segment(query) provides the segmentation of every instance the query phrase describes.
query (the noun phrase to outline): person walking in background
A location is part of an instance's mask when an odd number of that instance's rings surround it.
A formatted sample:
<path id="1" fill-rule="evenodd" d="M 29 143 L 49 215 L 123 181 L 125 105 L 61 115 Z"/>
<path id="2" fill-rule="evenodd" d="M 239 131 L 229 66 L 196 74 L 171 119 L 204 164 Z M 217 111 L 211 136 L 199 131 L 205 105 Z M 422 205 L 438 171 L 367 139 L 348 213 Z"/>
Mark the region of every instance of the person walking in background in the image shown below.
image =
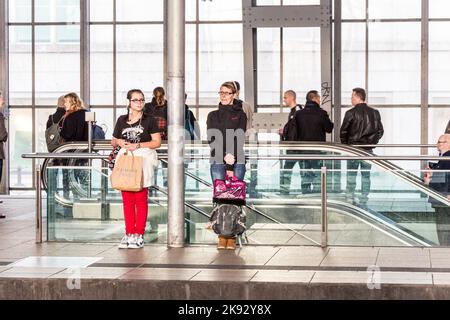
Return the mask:
<path id="1" fill-rule="evenodd" d="M 145 104 L 144 109 L 144 113 L 148 114 L 155 118 L 157 122 L 156 122 L 161 134 L 161 138 L 163 141 L 167 140 L 167 101 L 165 96 L 165 92 L 164 88 L 160 87 L 156 87 L 153 91 L 153 97 L 151 102 Z"/>
<path id="2" fill-rule="evenodd" d="M 384 131 L 379 111 L 366 105 L 366 93 L 364 89 L 355 87 L 352 91 L 351 102 L 354 107 L 346 112 L 341 128 L 340 133 L 341 143 L 350 145 L 367 144 L 377 144 L 384 134 Z M 351 160 L 347 160 L 347 181 L 346 196 L 353 202 L 355 198 L 354 194 L 356 186 L 356 177 L 358 168 L 361 168 L 361 197 L 359 200 L 360 204 L 367 204 L 371 184 L 370 175 L 371 165 L 369 161 Z M 368 148 L 362 148 L 373 154 L 373 147 Z"/>
<path id="3" fill-rule="evenodd" d="M 186 103 L 187 95 L 185 92 L 185 140 L 188 141 L 190 140 L 191 144 L 192 143 L 196 140 L 200 140 L 201 138 L 199 125 L 193 113 L 189 108 L 187 104 Z"/>
<path id="4" fill-rule="evenodd" d="M 1 183 L 3 172 L 3 164 L 5 157 L 4 147 L 4 143 L 7 141 L 8 135 L 5 125 L 4 108 L 4 104 L 5 106 L 3 95 L 1 91 L 0 93 L 0 181 Z M 0 214 L 0 218 L 6 218 L 6 214 Z"/>
<path id="5" fill-rule="evenodd" d="M 432 166 L 432 168 L 428 167 L 427 168 L 424 174 L 424 183 L 434 190 L 437 191 L 447 198 L 450 199 L 450 171 L 450 161 L 446 160 L 441 160 Z M 442 246 L 450 246 L 450 209 L 446 204 L 434 199 L 430 196 L 429 201 L 434 209 L 436 214 L 436 227 L 439 243 Z M 437 142 L 437 146 L 440 156 L 446 157 L 450 157 L 450 134 L 445 134 L 440 136 Z M 440 172 L 437 170 L 445 170 L 444 172 Z M 435 172 L 430 171 L 431 169 Z"/>
<path id="6" fill-rule="evenodd" d="M 64 98 L 65 102 L 64 104 L 65 108 L 65 112 L 60 134 L 64 141 L 64 142 L 83 141 L 88 141 L 88 125 L 85 119 L 86 110 L 83 102 L 76 93 L 72 92 L 65 95 Z"/>
<path id="7" fill-rule="evenodd" d="M 65 95 L 63 95 L 58 98 L 57 104 L 57 108 L 53 114 L 49 115 L 46 125 L 46 129 L 49 129 L 53 124 L 58 124 L 58 126 L 62 125 L 61 121 L 66 113 L 65 100 Z M 69 179 L 67 170 L 62 170 L 63 180 L 63 196 L 65 199 L 69 199 Z M 49 180 L 51 180 L 50 184 L 56 188 L 57 186 L 57 175 L 55 171 L 49 175 Z M 52 166 L 66 165 L 68 162 L 68 160 L 58 159 L 52 159 Z M 64 211 L 69 215 L 69 209 L 64 207 Z"/>
<path id="8" fill-rule="evenodd" d="M 297 127 L 297 140 L 304 142 L 326 142 L 326 133 L 331 133 L 333 129 L 334 125 L 331 121 L 327 112 L 320 107 L 321 98 L 317 90 L 312 90 L 307 93 L 306 99 L 306 103 L 303 109 L 296 112 L 295 116 Z M 320 175 L 319 171 L 322 165 L 322 160 L 303 160 L 302 168 L 303 172 L 302 178 L 302 193 L 305 194 L 315 192 L 320 192 Z M 311 154 L 316 154 L 311 152 L 307 152 Z"/>
<path id="9" fill-rule="evenodd" d="M 253 119 L 253 109 L 251 105 L 247 102 L 244 101 L 240 99 L 240 83 L 237 81 L 233 81 L 233 85 L 235 86 L 236 90 L 235 99 L 242 103 L 242 108 L 247 117 L 246 130 L 247 135 L 251 132 Z"/>
<path id="10" fill-rule="evenodd" d="M 63 95 L 59 97 L 57 103 L 57 107 L 54 113 L 50 115 L 49 116 L 46 125 L 46 129 L 48 129 L 52 124 L 57 123 L 62 119 L 65 114 L 66 111 L 65 106 L 65 99 L 64 95 Z"/>
<path id="11" fill-rule="evenodd" d="M 291 90 L 287 90 L 283 96 L 284 105 L 290 108 L 290 112 L 288 116 L 288 120 L 284 128 L 279 129 L 279 133 L 282 141 L 298 141 L 297 126 L 295 116 L 296 112 L 303 109 L 302 105 L 297 104 L 295 91 Z M 296 160 L 285 160 L 283 169 L 280 175 L 280 192 L 285 195 L 288 195 L 290 191 L 291 177 L 293 168 L 298 161 L 299 165 L 299 168 L 301 171 L 301 166 L 303 162 Z M 301 151 L 291 150 L 287 150 L 285 154 L 301 154 Z M 302 170 L 300 174 L 303 175 Z"/>
<path id="12" fill-rule="evenodd" d="M 119 249 L 135 249 L 144 247 L 144 236 L 148 213 L 148 189 L 153 183 L 153 167 L 148 165 L 151 158 L 156 153 L 152 153 L 150 149 L 155 149 L 160 147 L 161 143 L 161 136 L 154 118 L 143 112 L 144 108 L 145 98 L 143 92 L 138 89 L 132 89 L 127 93 L 128 105 L 128 113 L 119 117 L 115 126 L 111 143 L 114 148 L 118 146 L 122 149 L 133 152 L 137 155 L 144 157 L 143 168 L 143 190 L 136 192 L 122 191 L 123 206 L 125 222 L 125 235 L 122 239 L 119 245 Z"/>

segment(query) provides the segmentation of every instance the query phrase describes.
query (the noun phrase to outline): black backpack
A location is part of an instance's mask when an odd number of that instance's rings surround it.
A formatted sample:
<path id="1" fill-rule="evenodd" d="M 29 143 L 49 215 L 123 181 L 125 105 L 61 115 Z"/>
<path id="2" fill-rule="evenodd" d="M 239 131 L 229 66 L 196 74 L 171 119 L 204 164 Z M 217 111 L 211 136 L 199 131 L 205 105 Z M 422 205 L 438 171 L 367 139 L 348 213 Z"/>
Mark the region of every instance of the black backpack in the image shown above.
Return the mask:
<path id="1" fill-rule="evenodd" d="M 61 118 L 60 121 L 55 123 L 53 120 L 53 115 L 51 115 L 52 123 L 50 127 L 45 130 L 45 135 L 47 148 L 49 152 L 52 152 L 62 144 L 63 140 L 60 135 L 61 128 L 60 123 L 60 122 L 64 120 L 64 117 Z"/>
<path id="2" fill-rule="evenodd" d="M 216 234 L 221 235 L 227 237 L 233 237 L 238 236 L 244 233 L 246 229 L 246 216 L 244 212 L 240 206 L 232 204 L 219 204 L 213 209 L 210 219 L 211 227 Z"/>
<path id="3" fill-rule="evenodd" d="M 293 114 L 295 115 L 291 117 L 285 125 L 283 129 L 282 137 L 282 141 L 297 141 L 298 133 L 297 125 L 296 120 L 296 113 Z M 298 105 L 300 111 L 302 108 L 302 106 Z"/>

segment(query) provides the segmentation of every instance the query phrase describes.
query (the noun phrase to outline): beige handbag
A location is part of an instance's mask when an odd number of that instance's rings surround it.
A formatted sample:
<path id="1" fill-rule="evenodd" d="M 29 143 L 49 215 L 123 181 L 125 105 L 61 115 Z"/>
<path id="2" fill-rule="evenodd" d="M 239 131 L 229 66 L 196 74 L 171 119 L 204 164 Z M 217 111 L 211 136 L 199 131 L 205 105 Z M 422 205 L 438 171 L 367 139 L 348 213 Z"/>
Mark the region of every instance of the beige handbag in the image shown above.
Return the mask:
<path id="1" fill-rule="evenodd" d="M 143 157 L 139 156 L 134 156 L 132 152 L 129 155 L 127 150 L 123 155 L 119 156 L 116 161 L 111 176 L 111 184 L 113 189 L 124 191 L 137 192 L 143 190 Z"/>

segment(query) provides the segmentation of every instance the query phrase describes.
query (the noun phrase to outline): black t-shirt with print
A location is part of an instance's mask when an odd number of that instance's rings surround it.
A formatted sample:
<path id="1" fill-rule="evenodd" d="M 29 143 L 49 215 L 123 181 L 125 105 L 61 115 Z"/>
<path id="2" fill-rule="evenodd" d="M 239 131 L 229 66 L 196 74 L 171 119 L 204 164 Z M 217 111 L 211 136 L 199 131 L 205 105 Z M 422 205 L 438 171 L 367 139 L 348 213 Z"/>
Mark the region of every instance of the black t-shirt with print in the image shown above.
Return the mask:
<path id="1" fill-rule="evenodd" d="M 158 133 L 159 129 L 157 127 L 154 118 L 150 116 L 144 116 L 139 120 L 132 124 L 127 123 L 128 115 L 123 115 L 118 118 L 114 130 L 113 137 L 117 139 L 123 139 L 130 143 L 140 143 L 147 142 L 151 141 L 151 134 Z"/>

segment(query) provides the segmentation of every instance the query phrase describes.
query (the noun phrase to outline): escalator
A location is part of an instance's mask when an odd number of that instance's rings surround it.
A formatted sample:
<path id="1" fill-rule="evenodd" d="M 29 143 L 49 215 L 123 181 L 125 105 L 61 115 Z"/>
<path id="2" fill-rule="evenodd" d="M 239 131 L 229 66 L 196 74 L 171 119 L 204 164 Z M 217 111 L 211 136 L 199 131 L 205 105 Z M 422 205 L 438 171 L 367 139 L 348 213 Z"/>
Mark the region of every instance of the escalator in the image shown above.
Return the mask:
<path id="1" fill-rule="evenodd" d="M 403 189 L 410 188 L 404 200 L 400 191 L 386 190 L 386 193 L 398 195 L 392 202 L 401 200 L 407 202 L 416 201 L 427 210 L 418 213 L 428 217 L 423 221 L 408 221 L 409 214 L 391 209 L 382 208 L 371 202 L 364 206 L 346 201 L 342 192 L 336 192 L 330 189 L 328 203 L 330 234 L 336 231 L 342 237 L 331 238 L 331 244 L 341 245 L 379 245 L 410 246 L 429 246 L 438 244 L 433 218 L 434 214 L 428 203 L 428 196 L 446 206 L 450 205 L 446 198 L 422 184 L 418 175 L 402 170 L 389 161 L 370 161 L 377 170 L 395 180 L 396 184 L 401 184 Z M 250 244 L 316 245 L 320 244 L 320 195 L 298 195 L 286 197 L 279 194 L 273 186 L 258 190 L 258 198 L 250 198 L 247 205 Z M 198 169 L 186 169 L 186 179 L 188 184 L 196 186 L 190 191 L 186 191 L 186 206 L 189 243 L 209 243 L 214 239 L 214 235 L 205 233 L 204 229 L 211 209 L 211 185 L 208 181 L 209 175 L 202 160 L 194 160 L 190 163 Z M 120 203 L 120 195 L 108 189 L 102 201 L 101 192 L 97 192 L 94 201 L 88 197 L 87 185 L 78 181 L 72 174 L 70 181 L 71 196 L 67 198 L 59 191 L 54 191 L 54 199 L 58 206 L 74 209 L 74 205 L 77 201 L 108 202 Z M 314 152 L 319 151 L 328 155 L 369 155 L 363 150 L 339 144 L 294 144 L 289 149 Z M 162 225 L 166 222 L 164 202 L 168 201 L 161 187 L 154 192 L 159 196 L 149 198 L 160 212 L 157 224 Z M 73 143 L 59 147 L 55 152 L 63 152 L 74 149 L 81 150 L 86 148 L 85 144 Z M 108 141 L 97 141 L 94 146 L 95 151 L 109 153 L 111 147 Z M 100 163 L 95 170 L 99 180 L 105 180 L 108 171 Z M 46 161 L 43 167 L 43 184 L 47 186 L 47 170 L 52 164 Z M 353 239 L 345 240 L 346 235 L 353 233 L 356 237 L 367 236 L 368 242 Z M 195 151 L 208 153 L 209 149 L 208 145 L 196 146 Z M 266 148 L 271 150 L 281 147 L 258 145 L 258 150 Z M 106 221 L 111 217 L 105 213 L 99 216 Z M 343 167 L 339 162 L 339 166 L 333 166 L 339 161 L 335 160 L 330 167 Z M 104 191 L 101 184 L 96 191 Z M 328 182 L 333 185 L 333 176 Z M 164 147 L 160 151 L 163 158 Z M 165 179 L 161 173 L 159 179 Z M 263 184 L 259 178 L 259 185 Z"/>

